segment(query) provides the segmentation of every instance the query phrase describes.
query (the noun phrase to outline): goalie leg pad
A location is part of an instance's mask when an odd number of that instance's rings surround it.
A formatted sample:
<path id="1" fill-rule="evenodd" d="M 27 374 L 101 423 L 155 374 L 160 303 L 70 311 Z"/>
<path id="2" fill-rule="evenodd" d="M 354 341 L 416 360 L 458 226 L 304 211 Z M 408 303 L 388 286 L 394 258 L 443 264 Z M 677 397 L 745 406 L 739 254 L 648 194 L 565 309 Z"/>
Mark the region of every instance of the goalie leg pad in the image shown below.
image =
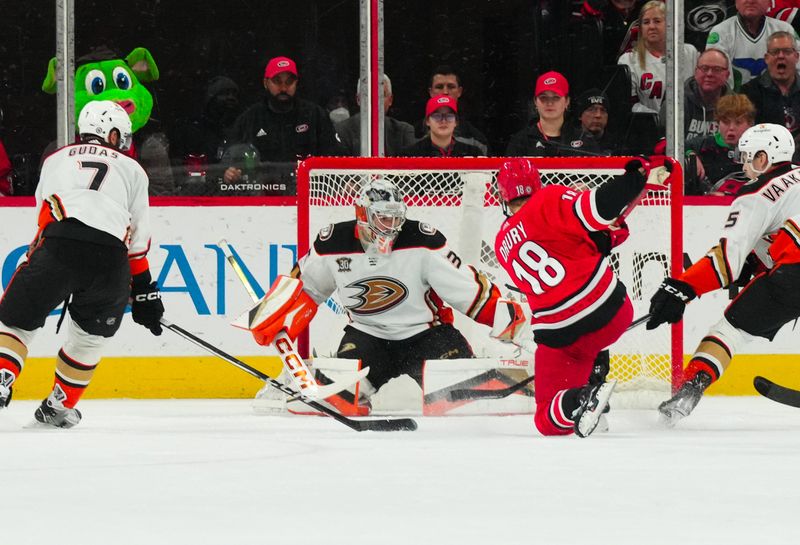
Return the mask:
<path id="1" fill-rule="evenodd" d="M 285 331 L 293 341 L 308 325 L 316 313 L 318 304 L 303 290 L 303 285 L 300 279 L 279 275 L 270 289 L 261 300 L 236 320 L 232 325 L 251 331 L 257 343 L 261 345 L 270 345 L 280 331 Z"/>

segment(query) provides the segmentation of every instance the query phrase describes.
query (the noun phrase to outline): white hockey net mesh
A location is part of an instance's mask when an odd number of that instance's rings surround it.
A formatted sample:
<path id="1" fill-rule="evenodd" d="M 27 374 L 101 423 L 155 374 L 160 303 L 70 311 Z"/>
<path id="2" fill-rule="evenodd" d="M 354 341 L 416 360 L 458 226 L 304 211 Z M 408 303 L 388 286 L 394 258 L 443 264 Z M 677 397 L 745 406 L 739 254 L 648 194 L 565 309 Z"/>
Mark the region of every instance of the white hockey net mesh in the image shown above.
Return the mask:
<path id="1" fill-rule="evenodd" d="M 493 249 L 495 236 L 503 219 L 496 188 L 496 173 L 502 160 L 487 169 L 484 159 L 480 168 L 470 167 L 471 159 L 461 159 L 457 167 L 438 170 L 430 168 L 420 169 L 407 168 L 408 161 L 387 159 L 377 169 L 373 158 L 368 169 L 359 169 L 357 160 L 350 159 L 347 168 L 318 165 L 308 171 L 308 236 L 312 242 L 319 230 L 330 223 L 354 219 L 354 199 L 364 181 L 375 178 L 391 180 L 402 190 L 409 208 L 408 218 L 430 223 L 445 234 L 451 247 L 458 252 L 463 262 L 471 263 L 490 277 L 504 293 L 508 292 L 505 284 L 513 284 L 495 258 Z M 671 243 L 670 196 L 668 192 L 648 194 L 628 219 L 631 237 L 613 253 L 611 261 L 616 273 L 628 289 L 636 318 L 647 313 L 650 298 L 669 271 Z M 666 326 L 650 332 L 642 325 L 624 335 L 611 349 L 611 376 L 619 380 L 617 392 L 631 391 L 629 400 L 617 405 L 648 406 L 668 397 L 671 383 L 671 332 Z M 562 184 L 581 190 L 597 187 L 623 171 L 620 158 L 609 161 L 613 168 L 595 168 L 603 159 L 593 159 L 594 168 L 582 168 L 580 160 L 563 158 L 563 165 L 550 159 L 546 168 L 539 167 L 545 184 Z M 326 356 L 334 354 L 347 319 L 341 306 L 334 296 L 320 311 L 310 329 L 310 346 L 317 355 Z M 488 330 L 458 315 L 456 325 L 467 337 L 479 357 L 507 357 L 512 348 L 488 337 Z"/>

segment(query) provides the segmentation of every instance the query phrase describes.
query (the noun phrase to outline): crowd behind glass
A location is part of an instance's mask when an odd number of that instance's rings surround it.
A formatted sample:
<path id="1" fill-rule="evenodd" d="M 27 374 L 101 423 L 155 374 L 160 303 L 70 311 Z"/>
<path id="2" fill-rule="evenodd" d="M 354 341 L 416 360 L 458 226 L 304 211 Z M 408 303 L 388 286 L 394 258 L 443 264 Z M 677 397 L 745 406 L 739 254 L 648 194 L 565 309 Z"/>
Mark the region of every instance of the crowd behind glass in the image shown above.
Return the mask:
<path id="1" fill-rule="evenodd" d="M 567 2 L 535 1 L 533 34 L 519 34 L 515 39 L 529 38 L 537 69 L 521 78 L 509 70 L 507 80 L 465 83 L 464 73 L 476 74 L 475 67 L 457 64 L 459 39 L 435 38 L 451 48 L 444 55 L 429 54 L 412 79 L 398 61 L 398 73 L 393 72 L 391 19 L 387 13 L 385 78 L 383 82 L 386 155 L 411 157 L 647 155 L 663 153 L 666 94 L 666 4 L 658 0 L 576 0 Z M 79 71 L 88 63 L 127 59 L 129 66 L 149 60 L 148 75 L 141 83 L 153 96 L 152 112 L 135 135 L 135 152 L 151 178 L 151 195 L 204 196 L 293 194 L 296 161 L 312 155 L 359 156 L 361 152 L 358 67 L 320 96 L 320 53 L 277 43 L 252 53 L 262 58 L 260 72 L 238 81 L 234 70 L 221 70 L 193 83 L 192 104 L 173 111 L 159 99 L 170 94 L 171 81 L 185 89 L 187 75 L 144 53 L 129 53 L 104 44 L 102 31 L 89 47 L 76 43 L 76 88 L 91 95 L 110 85 L 131 85 L 119 71 L 101 81 Z M 740 134 L 755 122 L 783 123 L 794 134 L 800 134 L 800 87 L 797 80 L 798 44 L 794 18 L 799 1 L 729 0 L 686 2 L 686 41 L 678 51 L 684 95 L 685 192 L 690 195 L 734 195 L 743 182 L 734 152 Z M 46 146 L 33 150 L 46 138 L 26 138 L 25 115 L 17 115 L 12 124 L 2 122 L 16 106 L 13 94 L 6 92 L 0 105 L 0 195 L 32 195 L 42 158 L 53 149 L 54 129 Z M 521 82 L 531 82 L 516 103 L 526 110 L 520 115 L 507 115 L 509 89 L 520 88 Z M 577 41 L 595 52 L 592 59 L 564 61 Z M 41 102 L 40 112 L 54 112 L 53 98 L 42 92 L 25 104 Z M 53 88 L 52 74 L 48 74 L 41 89 Z M 485 18 L 483 26 L 511 24 Z M 736 40 L 737 34 L 750 37 L 746 47 Z M 305 77 L 305 67 L 313 66 L 314 79 Z M 497 89 L 499 98 L 494 103 L 488 90 Z M 9 50 L 0 53 L 8 65 Z M 492 60 L 493 49 L 483 57 Z M 471 101 L 470 93 L 482 95 Z"/>

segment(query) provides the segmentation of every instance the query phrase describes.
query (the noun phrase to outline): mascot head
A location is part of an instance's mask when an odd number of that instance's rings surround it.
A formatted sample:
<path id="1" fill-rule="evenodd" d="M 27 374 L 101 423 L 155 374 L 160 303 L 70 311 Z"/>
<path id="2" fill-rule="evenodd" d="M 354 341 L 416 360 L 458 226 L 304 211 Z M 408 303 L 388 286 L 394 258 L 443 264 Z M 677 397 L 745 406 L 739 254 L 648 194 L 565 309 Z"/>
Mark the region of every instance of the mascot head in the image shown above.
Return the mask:
<path id="1" fill-rule="evenodd" d="M 124 60 L 108 48 L 101 47 L 92 51 L 87 55 L 76 60 L 75 87 L 75 111 L 77 116 L 88 102 L 99 100 L 113 101 L 121 106 L 130 117 L 133 132 L 137 131 L 145 125 L 150 118 L 153 105 L 153 98 L 150 92 L 141 84 L 159 79 L 159 71 L 149 51 L 141 47 L 134 49 Z M 56 58 L 52 58 L 49 63 L 47 74 L 42 86 L 43 91 L 52 94 L 56 92 Z"/>

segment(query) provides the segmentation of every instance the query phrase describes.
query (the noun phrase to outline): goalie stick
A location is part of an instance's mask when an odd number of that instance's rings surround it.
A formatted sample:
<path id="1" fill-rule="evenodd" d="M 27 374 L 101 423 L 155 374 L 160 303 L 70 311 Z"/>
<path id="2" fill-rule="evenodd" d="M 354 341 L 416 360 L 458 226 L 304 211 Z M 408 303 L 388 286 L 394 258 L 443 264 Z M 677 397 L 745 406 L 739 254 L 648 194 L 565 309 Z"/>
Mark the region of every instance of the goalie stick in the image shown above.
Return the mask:
<path id="1" fill-rule="evenodd" d="M 459 389 L 455 389 L 448 392 L 448 400 L 453 402 L 466 400 L 489 399 L 502 399 L 520 390 L 533 381 L 536 375 L 532 375 L 513 385 L 503 389 L 475 389 L 471 388 Z M 626 332 L 633 329 L 649 320 L 651 315 L 648 313 L 635 320 L 626 328 Z M 800 391 L 796 393 L 800 398 Z"/>
<path id="2" fill-rule="evenodd" d="M 753 384 L 757 392 L 763 396 L 779 403 L 798 408 L 800 408 L 800 390 L 796 390 L 779 385 L 761 376 L 755 376 Z"/>
<path id="3" fill-rule="evenodd" d="M 317 399 L 325 396 L 318 395 L 319 385 L 314 379 L 313 375 L 301 356 L 297 353 L 292 340 L 286 332 L 282 329 L 270 344 L 278 353 L 287 373 L 298 389 L 310 397 Z M 260 299 L 230 247 L 224 238 L 218 244 L 223 251 L 224 255 L 254 303 L 258 303 Z"/>
<path id="4" fill-rule="evenodd" d="M 217 347 L 198 337 L 185 329 L 163 318 L 159 321 L 164 327 L 220 358 L 252 375 L 266 382 L 273 387 L 279 390 L 291 398 L 295 398 L 307 405 L 356 431 L 412 431 L 417 429 L 417 422 L 410 418 L 359 420 L 353 420 L 320 403 L 300 392 L 296 391 L 236 358 L 226 353 Z"/>

